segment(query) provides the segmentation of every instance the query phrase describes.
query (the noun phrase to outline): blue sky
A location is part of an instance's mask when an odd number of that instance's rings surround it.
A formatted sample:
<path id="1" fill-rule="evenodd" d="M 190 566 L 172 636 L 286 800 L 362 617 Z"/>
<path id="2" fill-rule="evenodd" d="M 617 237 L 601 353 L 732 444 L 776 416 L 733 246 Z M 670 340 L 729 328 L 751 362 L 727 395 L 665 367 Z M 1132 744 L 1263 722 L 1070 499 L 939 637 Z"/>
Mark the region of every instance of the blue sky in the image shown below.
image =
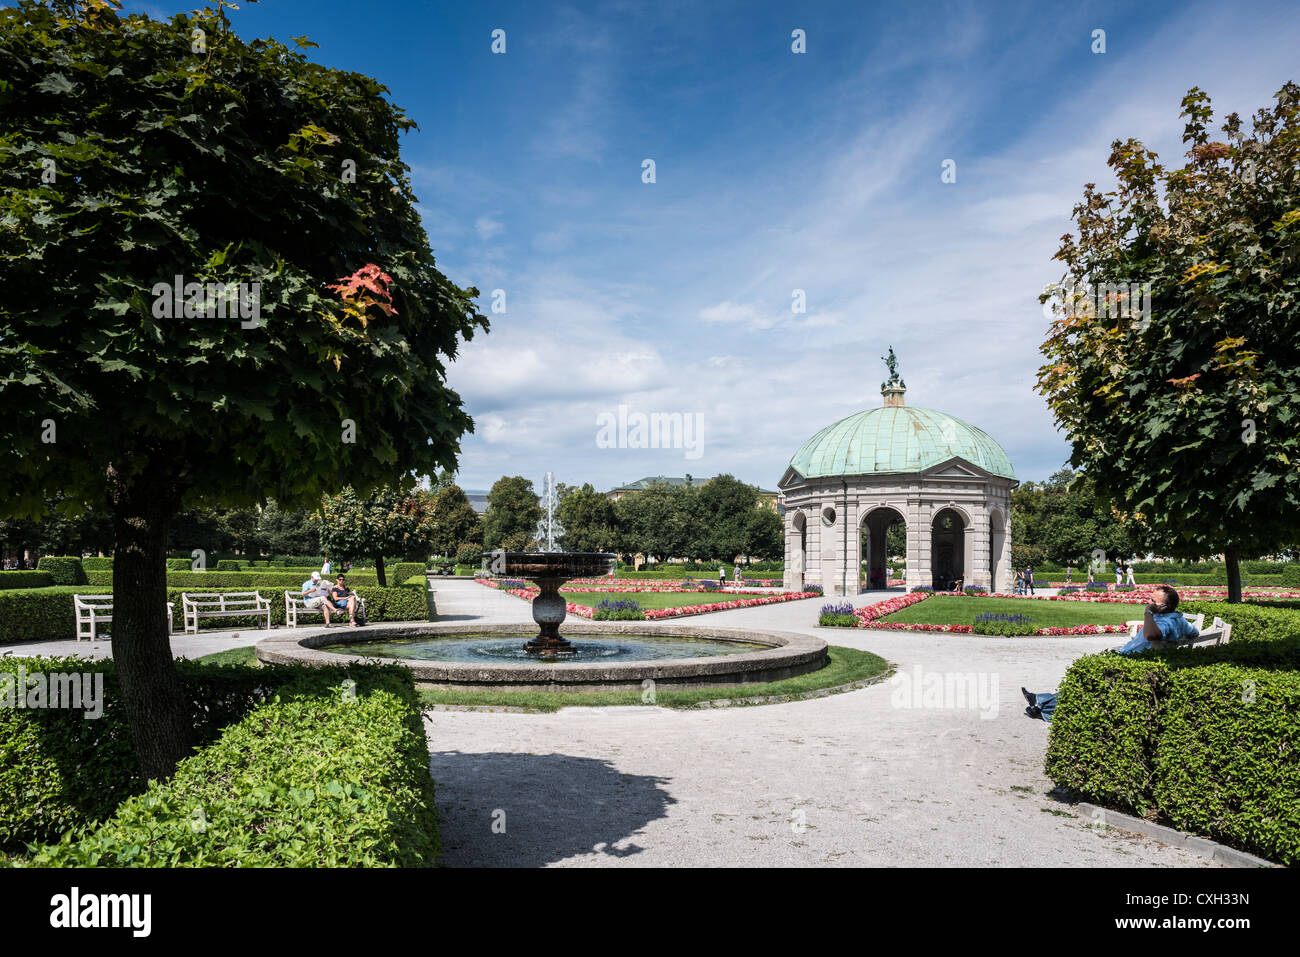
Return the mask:
<path id="1" fill-rule="evenodd" d="M 492 315 L 492 332 L 465 347 L 449 373 L 477 426 L 463 442 L 460 482 L 484 489 L 504 473 L 609 487 L 644 476 L 728 473 L 772 489 L 801 441 L 838 418 L 880 404 L 881 354 L 895 347 L 911 404 L 947 411 L 986 430 L 1006 448 L 1021 480 L 1046 478 L 1070 453 L 1033 385 L 1046 324 L 1036 295 L 1061 272 L 1051 259 L 1085 182 L 1112 184 L 1105 162 L 1113 138 L 1139 137 L 1171 163 L 1181 155 L 1179 100 L 1195 84 L 1211 93 L 1218 116 L 1234 109 L 1247 116 L 1299 71 L 1300 7 L 1293 3 L 878 4 L 829 2 L 404 3 L 270 0 L 231 14 L 241 36 L 310 36 L 319 62 L 376 76 L 420 126 L 402 145 L 438 264 L 454 281 L 479 287 L 486 312 L 494 289 L 505 290 L 506 313 Z M 596 418 L 621 406 L 635 412 L 697 415 L 704 428 L 698 458 L 681 449 L 599 448 Z M 193 5 L 125 4 L 161 17 Z M 506 54 L 491 53 L 492 30 L 506 30 Z M 791 31 L 806 31 L 807 53 L 792 53 Z M 795 289 L 806 293 L 806 314 L 790 310 Z M 656 183 L 641 182 L 646 158 L 655 160 Z M 1105 30 L 1106 53 L 1091 52 L 1096 29 Z M 941 182 L 942 164 L 955 161 L 956 182 Z"/>

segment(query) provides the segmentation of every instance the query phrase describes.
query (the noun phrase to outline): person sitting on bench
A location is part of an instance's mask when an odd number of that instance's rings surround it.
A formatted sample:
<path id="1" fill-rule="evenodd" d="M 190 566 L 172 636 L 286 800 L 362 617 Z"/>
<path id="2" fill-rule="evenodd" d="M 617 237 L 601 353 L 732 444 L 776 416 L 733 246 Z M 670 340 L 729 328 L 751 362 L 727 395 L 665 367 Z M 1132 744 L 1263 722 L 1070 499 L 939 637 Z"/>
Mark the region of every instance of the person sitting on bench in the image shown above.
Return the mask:
<path id="1" fill-rule="evenodd" d="M 1121 654 L 1135 654 L 1148 650 L 1156 650 L 1166 647 L 1173 642 L 1193 639 L 1199 636 L 1199 630 L 1180 613 L 1176 611 L 1180 600 L 1177 591 L 1169 586 L 1161 586 L 1155 590 L 1156 602 L 1147 605 L 1144 611 L 1143 626 L 1126 644 L 1114 650 Z M 1057 704 L 1057 693 L 1030 693 L 1022 686 L 1021 690 L 1028 703 L 1025 714 L 1033 718 L 1040 718 L 1050 723 Z"/>
<path id="2" fill-rule="evenodd" d="M 330 627 L 330 611 L 332 606 L 329 599 L 328 583 L 323 581 L 320 572 L 313 571 L 309 580 L 305 581 L 302 586 L 301 593 L 306 607 L 314 610 L 318 609 L 323 613 L 326 627 Z"/>
<path id="3" fill-rule="evenodd" d="M 351 627 L 357 627 L 356 612 L 357 598 L 346 585 L 344 575 L 340 574 L 336 582 L 329 590 L 330 603 L 335 609 L 348 611 Z"/>

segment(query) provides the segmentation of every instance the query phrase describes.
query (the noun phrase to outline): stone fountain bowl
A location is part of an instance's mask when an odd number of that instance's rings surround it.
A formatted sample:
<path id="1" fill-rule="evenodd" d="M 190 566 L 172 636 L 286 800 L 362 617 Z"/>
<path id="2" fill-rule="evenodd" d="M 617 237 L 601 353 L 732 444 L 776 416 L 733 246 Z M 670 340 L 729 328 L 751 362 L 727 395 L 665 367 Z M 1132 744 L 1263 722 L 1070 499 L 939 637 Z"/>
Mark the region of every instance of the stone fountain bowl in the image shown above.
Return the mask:
<path id="1" fill-rule="evenodd" d="M 529 579 L 554 578 L 567 579 L 608 575 L 615 567 L 617 556 L 608 553 L 554 552 L 506 552 L 504 556 L 505 576 Z"/>

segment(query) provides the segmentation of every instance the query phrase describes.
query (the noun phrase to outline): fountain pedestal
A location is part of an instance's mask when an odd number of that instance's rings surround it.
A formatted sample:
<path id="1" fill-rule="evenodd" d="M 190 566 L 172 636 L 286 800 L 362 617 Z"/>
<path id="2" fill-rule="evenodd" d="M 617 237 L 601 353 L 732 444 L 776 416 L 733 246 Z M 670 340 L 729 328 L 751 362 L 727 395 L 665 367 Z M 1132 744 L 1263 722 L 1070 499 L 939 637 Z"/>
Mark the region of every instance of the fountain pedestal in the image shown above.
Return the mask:
<path id="1" fill-rule="evenodd" d="M 504 556 L 504 570 L 507 577 L 520 578 L 532 581 L 539 587 L 541 593 L 532 601 L 532 615 L 539 628 L 539 635 L 523 646 L 529 653 L 544 656 L 556 656 L 574 652 L 573 646 L 559 634 L 559 628 L 566 617 L 566 604 L 559 592 L 564 583 L 575 578 L 599 576 L 609 574 L 616 560 L 616 555 L 601 553 L 546 552 L 519 553 L 506 552 Z"/>
<path id="2" fill-rule="evenodd" d="M 567 579 L 547 577 L 534 580 L 541 592 L 532 602 L 532 615 L 540 630 L 538 636 L 524 645 L 527 652 L 543 655 L 554 655 L 570 653 L 574 650 L 570 642 L 560 636 L 559 627 L 567 615 L 567 604 L 558 591 Z"/>

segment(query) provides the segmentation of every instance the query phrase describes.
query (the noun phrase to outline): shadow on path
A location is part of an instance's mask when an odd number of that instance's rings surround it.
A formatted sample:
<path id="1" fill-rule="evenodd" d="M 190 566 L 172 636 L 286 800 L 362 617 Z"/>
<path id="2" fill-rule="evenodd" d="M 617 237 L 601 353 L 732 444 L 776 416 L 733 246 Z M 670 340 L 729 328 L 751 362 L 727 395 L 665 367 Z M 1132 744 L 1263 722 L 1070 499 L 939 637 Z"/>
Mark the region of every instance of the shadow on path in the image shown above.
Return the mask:
<path id="1" fill-rule="evenodd" d="M 668 806 L 676 802 L 664 788 L 667 778 L 623 774 L 606 760 L 554 754 L 540 755 L 513 752 L 465 753 L 454 751 L 432 753 L 430 765 L 436 786 L 444 865 L 536 867 L 594 852 L 617 858 L 631 857 L 644 849 L 630 839 L 649 822 L 666 816 Z"/>

